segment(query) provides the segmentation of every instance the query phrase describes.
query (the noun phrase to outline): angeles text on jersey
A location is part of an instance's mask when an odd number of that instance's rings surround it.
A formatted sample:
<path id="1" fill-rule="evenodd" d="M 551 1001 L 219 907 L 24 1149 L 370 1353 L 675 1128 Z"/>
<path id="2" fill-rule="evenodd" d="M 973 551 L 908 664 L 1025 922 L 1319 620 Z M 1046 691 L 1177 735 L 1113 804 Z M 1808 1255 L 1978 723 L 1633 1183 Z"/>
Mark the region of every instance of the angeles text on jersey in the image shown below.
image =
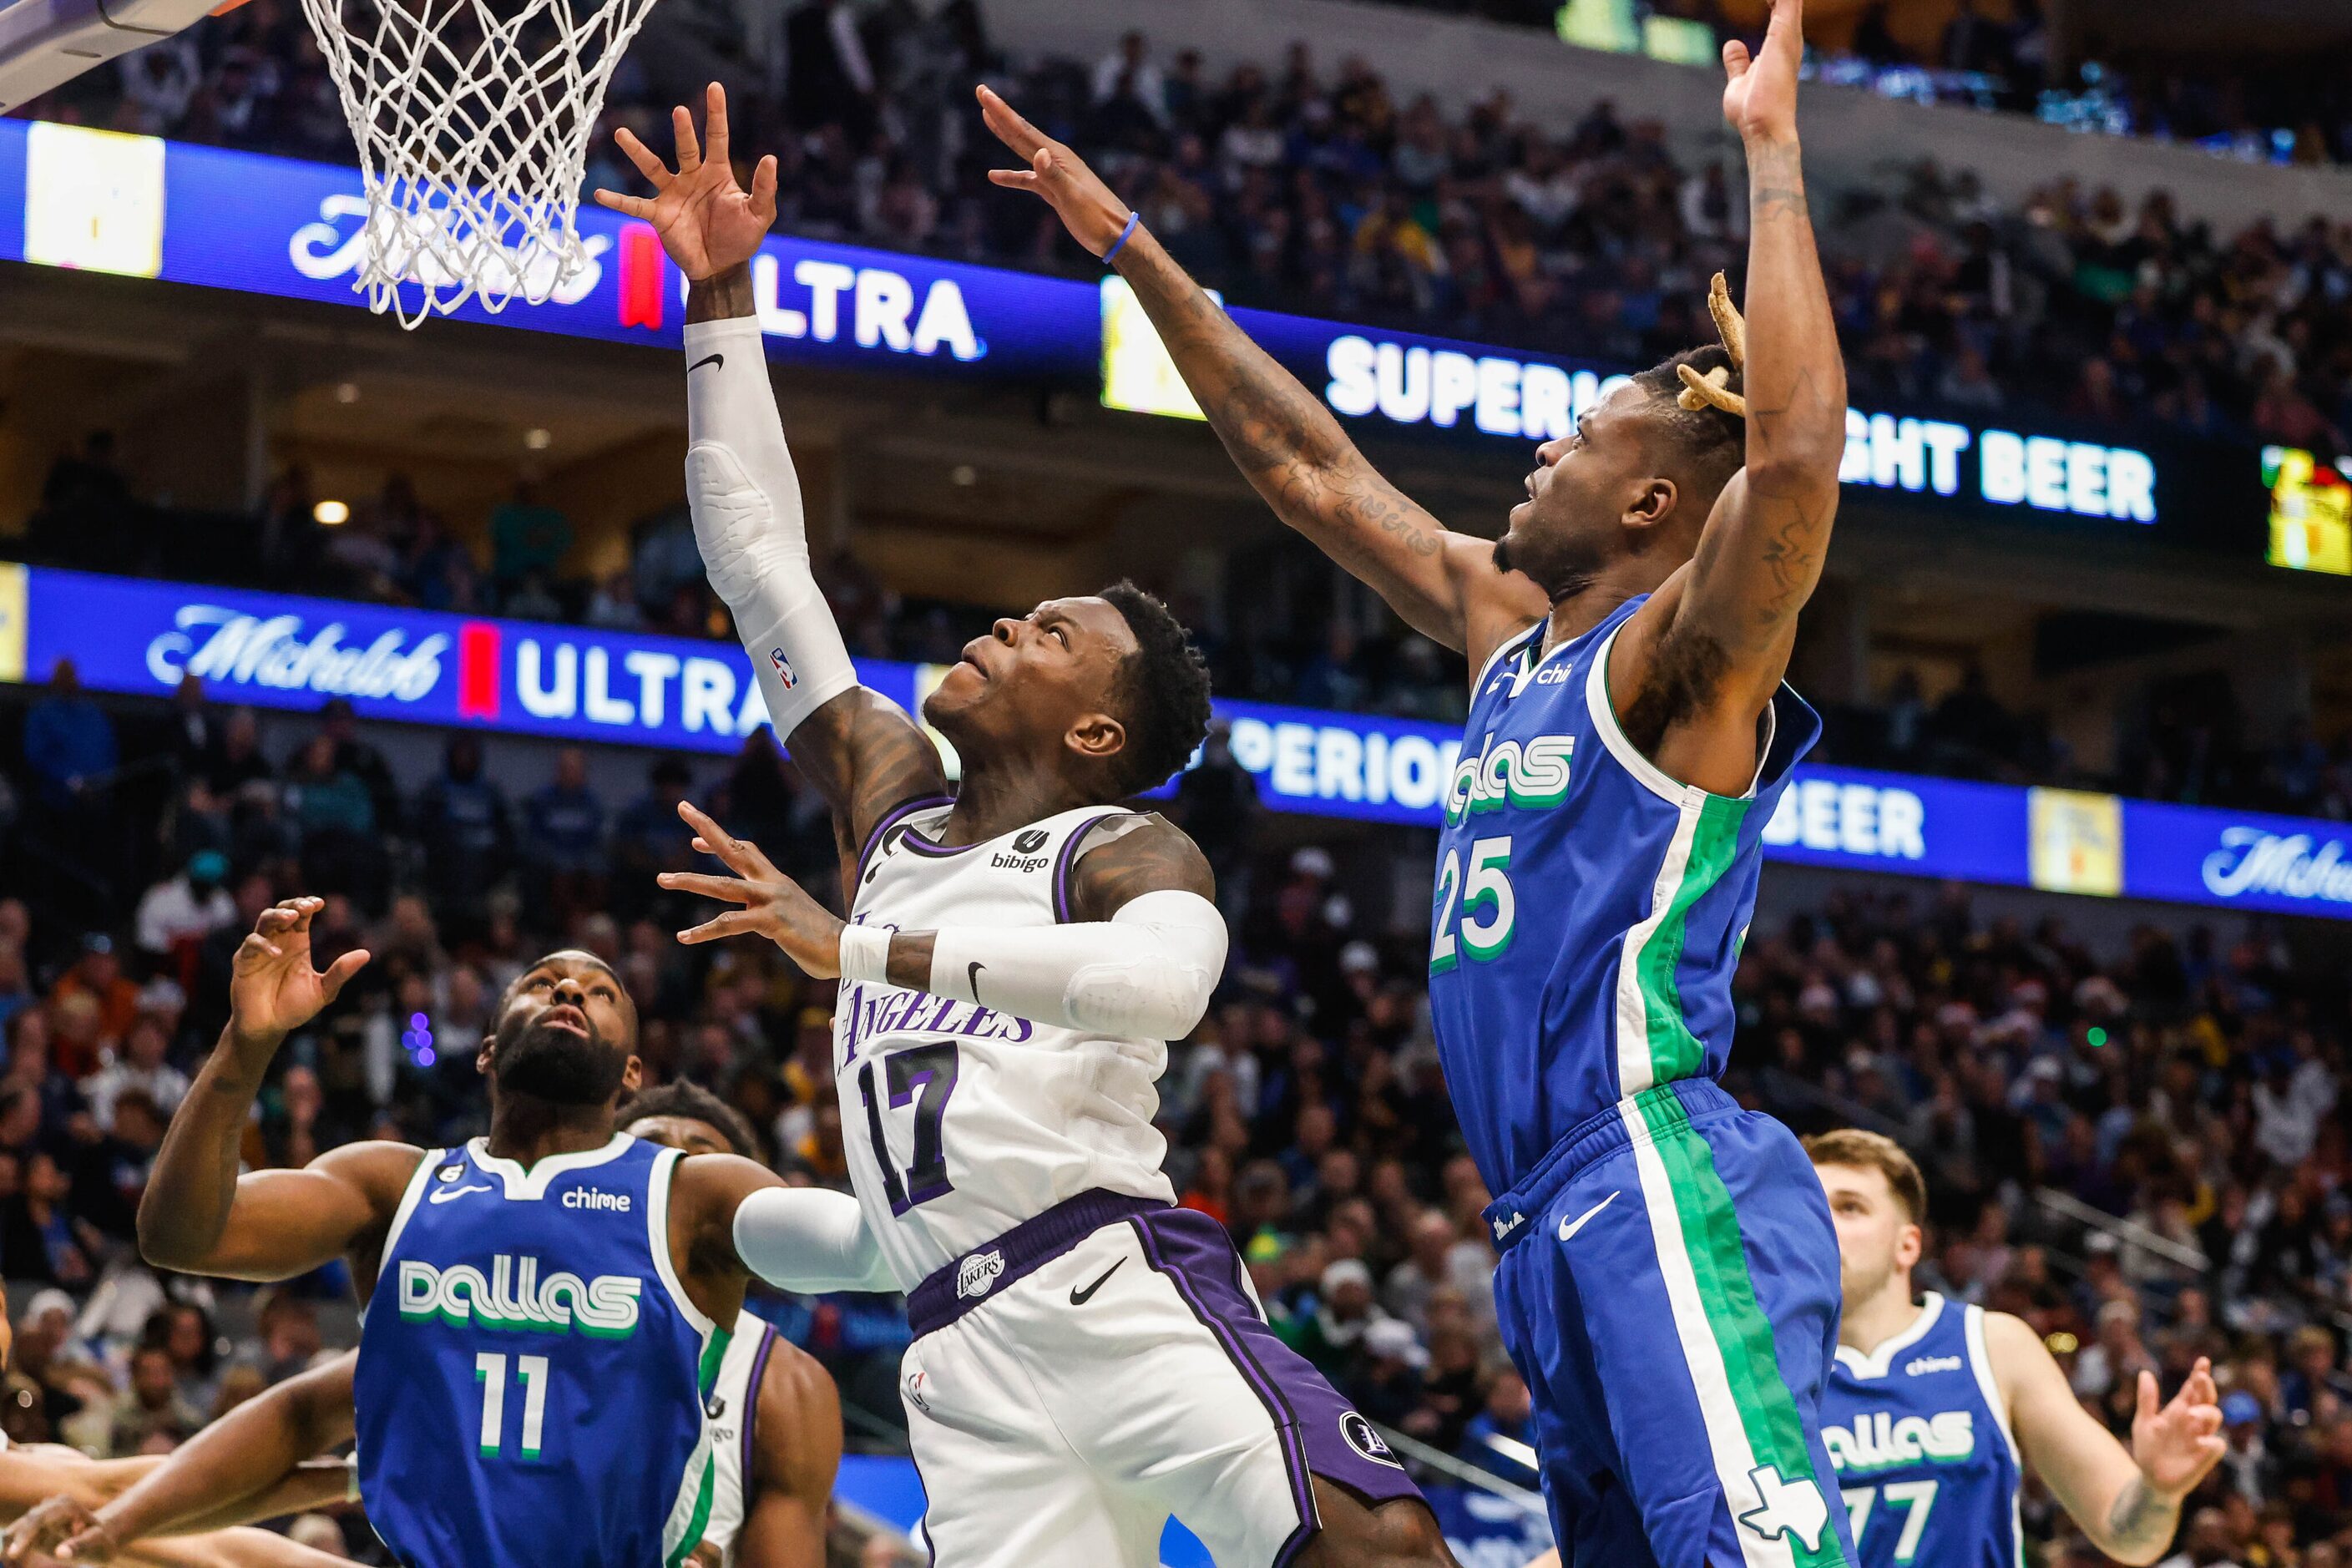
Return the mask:
<path id="1" fill-rule="evenodd" d="M 478 1266 L 461 1263 L 442 1268 L 415 1258 L 402 1258 L 397 1270 L 397 1301 L 401 1318 L 415 1322 L 436 1317 L 452 1326 L 472 1322 L 489 1329 L 531 1329 L 553 1332 L 574 1331 L 599 1338 L 621 1338 L 635 1333 L 639 1319 L 640 1278 L 604 1274 L 584 1281 L 578 1274 L 559 1269 L 540 1279 L 541 1260 L 537 1257 L 495 1254 L 488 1279 Z"/>
<path id="2" fill-rule="evenodd" d="M 908 1032 L 935 1033 L 1016 1043 L 1027 1042 L 1034 1029 L 1029 1021 L 981 1005 L 916 990 L 884 989 L 853 984 L 841 1050 L 845 1061 L 856 1058 L 868 1037 Z"/>

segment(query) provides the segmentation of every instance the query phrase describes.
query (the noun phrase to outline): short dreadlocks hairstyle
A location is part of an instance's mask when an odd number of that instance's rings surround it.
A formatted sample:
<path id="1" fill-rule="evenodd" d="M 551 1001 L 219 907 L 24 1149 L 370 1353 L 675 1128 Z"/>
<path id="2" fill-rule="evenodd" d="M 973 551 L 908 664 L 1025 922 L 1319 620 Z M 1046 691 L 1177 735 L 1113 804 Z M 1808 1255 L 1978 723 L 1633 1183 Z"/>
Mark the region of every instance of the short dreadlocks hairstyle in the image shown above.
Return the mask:
<path id="1" fill-rule="evenodd" d="M 1125 659 L 1115 679 L 1114 694 L 1127 729 L 1127 743 L 1115 761 L 1115 785 L 1122 796 L 1139 794 L 1155 787 L 1183 768 L 1206 735 L 1211 716 L 1209 668 L 1204 658 L 1164 602 L 1125 578 L 1101 591 L 1101 596 L 1121 613 L 1139 647 Z"/>
<path id="2" fill-rule="evenodd" d="M 759 1163 L 763 1155 L 750 1122 L 740 1112 L 701 1086 L 682 1079 L 652 1089 L 641 1089 L 618 1108 L 617 1121 L 622 1127 L 648 1118 L 675 1118 L 704 1122 L 718 1130 L 736 1153 Z"/>
<path id="3" fill-rule="evenodd" d="M 1745 462 L 1746 422 L 1718 405 L 1686 396 L 1683 367 L 1708 382 L 1719 372 L 1725 379 L 1714 384 L 1737 395 L 1739 392 L 1742 374 L 1725 347 L 1708 344 L 1675 355 L 1632 378 L 1651 400 L 1646 414 L 1665 445 L 1663 453 L 1684 465 L 1671 475 L 1710 497 L 1719 492 Z"/>
<path id="4" fill-rule="evenodd" d="M 1633 378 L 1648 394 L 1670 457 L 1688 465 L 1683 472 L 1711 497 L 1720 491 L 1744 462 L 1745 425 L 1748 411 L 1741 383 L 1747 352 L 1747 324 L 1730 295 L 1725 275 L 1718 270 L 1710 280 L 1706 304 L 1717 329 L 1720 345 L 1685 352 Z"/>

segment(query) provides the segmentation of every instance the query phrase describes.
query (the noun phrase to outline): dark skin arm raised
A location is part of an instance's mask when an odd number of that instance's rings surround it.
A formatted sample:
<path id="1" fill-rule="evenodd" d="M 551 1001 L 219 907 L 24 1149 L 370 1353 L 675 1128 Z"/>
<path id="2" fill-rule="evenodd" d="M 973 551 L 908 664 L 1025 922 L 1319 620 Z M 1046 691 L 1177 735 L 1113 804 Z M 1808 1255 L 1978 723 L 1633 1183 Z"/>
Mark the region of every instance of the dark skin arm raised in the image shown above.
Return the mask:
<path id="1" fill-rule="evenodd" d="M 776 161 L 772 155 L 758 162 L 749 192 L 737 182 L 730 156 L 730 134 L 724 90 L 714 82 L 706 93 L 704 135 L 698 136 L 691 111 L 680 105 L 672 113 L 677 167 L 670 169 L 625 127 L 615 132 L 615 141 L 656 193 L 650 199 L 599 190 L 599 203 L 654 226 L 667 253 L 689 279 L 686 318 L 688 325 L 753 317 L 757 313 L 750 263 L 775 220 Z M 908 800 L 947 793 L 945 771 L 935 746 L 903 710 L 861 686 L 827 700 L 783 738 L 794 763 L 833 809 L 847 862 L 887 812 Z"/>
<path id="2" fill-rule="evenodd" d="M 1480 663 L 1496 644 L 1528 626 L 1549 607 L 1533 583 L 1494 571 L 1490 542 L 1448 530 L 1387 481 L 1362 455 L 1318 398 L 1243 332 L 1146 229 L 1137 227 L 1112 262 L 1132 289 L 1200 406 L 1238 468 L 1281 519 L 1378 593 L 1416 630 Z M 1118 240 L 1131 212 L 1069 147 L 1046 137 L 990 89 L 977 89 L 986 123 L 1025 166 L 991 173 L 995 184 L 1033 193 L 1051 205 L 1076 240 L 1099 258 Z"/>
<path id="3" fill-rule="evenodd" d="M 760 934 L 776 942 L 797 965 L 814 978 L 835 978 L 839 973 L 842 920 L 822 908 L 750 842 L 732 837 L 699 809 L 682 804 L 681 814 L 696 831 L 695 848 L 721 859 L 732 876 L 665 872 L 660 885 L 741 905 L 679 934 L 679 941 L 692 944 L 743 934 Z M 1106 921 L 1131 900 L 1154 890 L 1185 890 L 1213 900 L 1213 876 L 1202 852 L 1181 830 L 1155 815 L 1124 835 L 1081 854 L 1072 876 L 1073 914 L 1078 921 Z M 929 989 L 937 935 L 931 931 L 895 931 L 890 939 L 887 976 L 891 984 L 913 989 Z"/>
<path id="4" fill-rule="evenodd" d="M 1758 721 L 1786 673 L 1800 613 L 1819 581 L 1835 516 L 1845 435 L 1846 387 L 1834 321 L 1810 223 L 1794 112 L 1801 41 L 1801 0 L 1775 0 L 1767 37 L 1754 59 L 1737 40 L 1726 45 L 1726 117 L 1741 132 L 1749 165 L 1751 224 L 1744 385 L 1748 407 L 1745 465 L 1717 497 L 1690 563 L 1674 574 L 1627 623 L 1612 651 L 1611 691 L 1630 738 L 1672 778 L 1727 795 L 1744 793 L 1757 770 Z"/>
<path id="5" fill-rule="evenodd" d="M 370 1141 L 332 1149 L 302 1169 L 237 1174 L 243 1132 L 269 1061 L 289 1034 L 315 1016 L 369 959 L 364 952 L 347 952 L 320 973 L 311 964 L 310 927 L 324 900 L 298 897 L 265 911 L 233 959 L 230 1022 L 170 1123 L 137 1215 L 141 1254 L 151 1263 L 184 1271 L 259 1280 L 290 1279 L 380 1238 L 423 1152 L 404 1144 Z"/>

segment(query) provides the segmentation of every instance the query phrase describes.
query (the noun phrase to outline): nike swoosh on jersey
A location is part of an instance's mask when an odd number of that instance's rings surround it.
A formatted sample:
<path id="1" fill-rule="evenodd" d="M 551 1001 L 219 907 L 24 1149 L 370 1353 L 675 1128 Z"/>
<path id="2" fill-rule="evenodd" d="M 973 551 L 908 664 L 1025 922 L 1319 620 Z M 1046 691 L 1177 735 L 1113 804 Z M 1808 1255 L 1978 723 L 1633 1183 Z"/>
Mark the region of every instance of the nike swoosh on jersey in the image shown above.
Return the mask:
<path id="1" fill-rule="evenodd" d="M 723 367 L 724 353 L 713 353 L 690 364 L 688 368 L 689 374 L 707 364 L 716 367 Z"/>
<path id="2" fill-rule="evenodd" d="M 1559 1239 L 1563 1242 L 1570 1240 L 1603 1209 L 1609 1205 L 1619 1194 L 1614 1191 L 1573 1219 L 1563 1219 L 1559 1230 Z"/>
<path id="3" fill-rule="evenodd" d="M 1086 1304 L 1100 1288 L 1123 1264 L 1126 1259 L 1122 1256 L 1091 1283 L 1082 1289 L 1073 1288 L 1069 1298 L 1071 1305 L 1079 1306 Z"/>
<path id="4" fill-rule="evenodd" d="M 428 1195 L 428 1203 L 436 1205 L 472 1193 L 486 1193 L 492 1190 L 488 1185 L 469 1184 L 459 1187 L 446 1187 L 434 1190 Z"/>

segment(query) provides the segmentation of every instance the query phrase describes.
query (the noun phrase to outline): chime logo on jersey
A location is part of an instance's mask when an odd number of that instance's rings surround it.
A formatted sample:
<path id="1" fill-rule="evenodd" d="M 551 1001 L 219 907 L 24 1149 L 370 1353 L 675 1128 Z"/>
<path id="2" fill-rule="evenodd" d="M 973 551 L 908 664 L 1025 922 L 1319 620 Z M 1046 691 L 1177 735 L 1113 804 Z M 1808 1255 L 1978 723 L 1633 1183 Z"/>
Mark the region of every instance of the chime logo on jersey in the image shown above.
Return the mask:
<path id="1" fill-rule="evenodd" d="M 1964 1410 L 1941 1412 L 1931 1416 L 1907 1415 L 1897 1417 L 1885 1411 L 1863 1414 L 1851 1429 L 1825 1425 L 1822 1429 L 1823 1443 L 1838 1473 L 1863 1474 L 1919 1462 L 1957 1463 L 1971 1457 L 1975 1443 L 1972 1413 Z"/>
<path id="2" fill-rule="evenodd" d="M 405 1259 L 400 1262 L 397 1283 L 397 1307 L 404 1320 L 419 1321 L 436 1316 L 451 1325 L 477 1324 L 490 1329 L 577 1332 L 603 1339 L 633 1335 L 639 1322 L 641 1279 L 607 1274 L 584 1281 L 578 1274 L 560 1270 L 541 1279 L 541 1261 L 537 1257 L 498 1254 L 493 1257 L 488 1276 L 471 1263 L 440 1268 L 421 1260 Z"/>
<path id="3" fill-rule="evenodd" d="M 1573 735 L 1541 735 L 1527 742 L 1497 741 L 1489 733 L 1476 756 L 1460 759 L 1452 776 L 1444 802 L 1447 825 L 1456 825 L 1466 816 L 1499 810 L 1506 805 L 1525 809 L 1544 809 L 1559 805 L 1568 794 L 1574 742 Z"/>

